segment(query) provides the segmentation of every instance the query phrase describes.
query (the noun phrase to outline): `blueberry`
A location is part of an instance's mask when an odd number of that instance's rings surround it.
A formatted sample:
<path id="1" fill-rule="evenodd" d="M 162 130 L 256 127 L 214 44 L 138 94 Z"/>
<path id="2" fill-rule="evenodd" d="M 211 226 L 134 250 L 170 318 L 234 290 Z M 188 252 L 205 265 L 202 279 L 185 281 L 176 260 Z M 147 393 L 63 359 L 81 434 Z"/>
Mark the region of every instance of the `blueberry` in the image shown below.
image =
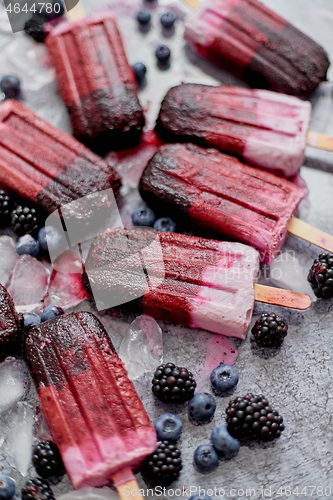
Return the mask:
<path id="1" fill-rule="evenodd" d="M 176 17 L 174 13 L 170 12 L 166 12 L 161 16 L 160 21 L 163 27 L 167 28 L 171 28 L 174 24 L 176 20 Z"/>
<path id="2" fill-rule="evenodd" d="M 213 370 L 210 376 L 211 383 L 213 388 L 215 392 L 219 394 L 224 393 L 228 393 L 234 389 L 238 382 L 238 374 L 236 370 L 233 366 L 226 365 L 222 363 L 218 367 Z"/>
<path id="3" fill-rule="evenodd" d="M 216 403 L 214 398 L 211 394 L 205 393 L 198 393 L 189 401 L 188 406 L 189 415 L 190 419 L 200 423 L 204 423 L 209 422 L 213 418 L 216 408 Z"/>
<path id="4" fill-rule="evenodd" d="M 162 218 L 160 218 L 155 221 L 154 225 L 154 229 L 158 231 L 165 232 L 175 232 L 177 227 L 175 222 L 170 218 L 166 217 Z"/>
<path id="5" fill-rule="evenodd" d="M 150 22 L 151 18 L 151 14 L 149 10 L 147 9 L 143 9 L 138 12 L 137 17 L 138 22 L 142 25 L 146 25 Z"/>
<path id="6" fill-rule="evenodd" d="M 194 453 L 194 464 L 199 472 L 207 472 L 212 470 L 218 465 L 219 459 L 218 455 L 215 449 L 212 445 L 208 444 L 203 444 L 196 449 Z M 199 496 L 198 496 L 200 498 L 204 498 Z"/>
<path id="7" fill-rule="evenodd" d="M 7 98 L 16 98 L 19 96 L 20 92 L 20 81 L 17 77 L 10 75 L 6 75 L 1 79 L 0 84 L 0 88 Z"/>
<path id="8" fill-rule="evenodd" d="M 189 500 L 212 500 L 212 497 L 211 497 L 207 495 L 194 495 L 192 496 L 191 496 Z"/>
<path id="9" fill-rule="evenodd" d="M 62 308 L 52 305 L 48 305 L 43 311 L 41 317 L 41 322 L 43 322 L 57 317 L 63 314 L 64 314 L 64 312 Z"/>
<path id="10" fill-rule="evenodd" d="M 157 437 L 159 441 L 167 440 L 173 442 L 177 441 L 180 436 L 182 432 L 182 421 L 176 416 L 170 413 L 166 413 L 158 417 L 154 423 L 154 427 L 156 431 Z"/>
<path id="11" fill-rule="evenodd" d="M 156 218 L 156 216 L 153 210 L 148 207 L 140 207 L 136 209 L 135 209 L 132 214 L 132 221 L 134 226 L 148 226 L 152 227 Z"/>
<path id="12" fill-rule="evenodd" d="M 231 436 L 228 431 L 226 426 L 220 425 L 212 429 L 211 436 L 211 440 L 212 444 L 219 454 L 224 457 L 230 457 L 238 453 L 241 444 L 239 440 Z"/>
<path id="13" fill-rule="evenodd" d="M 146 73 L 147 69 L 145 65 L 142 63 L 140 62 L 133 64 L 132 68 L 135 74 L 137 81 L 139 84 L 144 80 Z"/>
<path id="14" fill-rule="evenodd" d="M 171 52 L 169 48 L 165 45 L 159 45 L 156 50 L 155 53 L 156 57 L 161 64 L 166 64 L 170 58 Z"/>
<path id="15" fill-rule="evenodd" d="M 12 498 L 15 494 L 15 482 L 11 477 L 4 475 L 0 474 L 0 500 L 8 500 Z"/>
<path id="16" fill-rule="evenodd" d="M 39 231 L 38 235 L 38 239 L 40 246 L 43 250 L 49 250 L 47 249 L 53 250 L 57 249 L 60 245 L 62 238 L 63 240 L 63 235 L 53 226 L 46 225 L 46 227 L 42 227 Z"/>
<path id="17" fill-rule="evenodd" d="M 34 257 L 37 257 L 39 253 L 40 247 L 39 242 L 34 239 L 30 234 L 28 234 L 19 238 L 19 239 L 16 246 L 16 251 L 18 255 L 28 254 Z"/>
<path id="18" fill-rule="evenodd" d="M 26 313 L 23 313 L 24 319 L 24 327 L 26 330 L 30 330 L 29 329 L 39 325 L 41 323 L 41 319 L 37 314 L 28 312 L 24 312 Z"/>

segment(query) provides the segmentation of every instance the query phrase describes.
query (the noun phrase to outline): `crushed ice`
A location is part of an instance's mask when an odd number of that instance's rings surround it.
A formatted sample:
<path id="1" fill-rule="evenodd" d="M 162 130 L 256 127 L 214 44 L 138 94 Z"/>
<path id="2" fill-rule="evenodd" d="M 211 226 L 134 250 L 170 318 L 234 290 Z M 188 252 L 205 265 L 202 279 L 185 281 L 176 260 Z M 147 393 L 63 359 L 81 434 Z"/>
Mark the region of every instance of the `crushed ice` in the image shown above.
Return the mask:
<path id="1" fill-rule="evenodd" d="M 30 379 L 28 370 L 24 361 L 16 359 L 12 357 L 7 357 L 0 365 L 0 386 L 1 390 L 0 397 L 0 417 L 14 406 L 18 401 L 22 400 L 26 396 L 30 386 Z"/>
<path id="2" fill-rule="evenodd" d="M 130 378 L 134 379 L 148 371 L 155 369 L 163 360 L 163 345 L 162 332 L 158 324 L 152 317 L 145 315 L 141 315 L 132 322 L 120 345 L 119 351 L 119 355 L 123 362 Z"/>
<path id="3" fill-rule="evenodd" d="M 4 445 L 4 450 L 9 464 L 16 468 L 24 477 L 27 474 L 32 455 L 33 435 L 34 411 L 26 402 L 18 402 L 6 415 L 4 427 L 6 431 L 6 439 Z"/>
<path id="4" fill-rule="evenodd" d="M 49 272 L 41 262 L 29 255 L 22 255 L 18 260 L 13 271 L 11 282 L 8 288 L 8 290 L 14 301 L 16 307 L 21 306 L 33 305 L 38 306 L 47 291 L 49 278 Z"/>
<path id="5" fill-rule="evenodd" d="M 5 286 L 9 280 L 16 263 L 19 258 L 18 254 L 16 252 L 16 246 L 15 241 L 10 237 L 5 235 L 0 237 L 0 283 Z"/>

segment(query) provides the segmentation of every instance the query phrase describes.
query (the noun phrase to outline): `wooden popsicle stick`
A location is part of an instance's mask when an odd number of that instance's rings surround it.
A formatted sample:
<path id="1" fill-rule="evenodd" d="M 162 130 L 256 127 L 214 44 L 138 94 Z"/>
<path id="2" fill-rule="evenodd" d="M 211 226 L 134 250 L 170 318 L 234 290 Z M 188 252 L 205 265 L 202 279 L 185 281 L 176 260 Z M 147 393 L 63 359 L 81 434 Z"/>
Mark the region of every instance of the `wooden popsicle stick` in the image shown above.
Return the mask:
<path id="1" fill-rule="evenodd" d="M 142 499 L 142 497 L 139 490 L 140 490 L 136 480 L 131 469 L 128 468 L 123 470 L 116 474 L 112 477 L 113 481 L 121 500 L 129 500 L 133 498 L 137 500 Z"/>
<path id="2" fill-rule="evenodd" d="M 84 18 L 85 17 L 85 13 L 81 0 L 79 0 L 79 2 L 72 9 L 68 11 L 66 7 L 66 3 L 64 3 L 65 10 L 66 14 L 66 17 L 69 22 L 72 22 L 80 20 Z"/>
<path id="3" fill-rule="evenodd" d="M 184 2 L 185 3 L 190 7 L 194 9 L 196 9 L 200 6 L 201 2 L 201 0 L 183 0 Z"/>
<path id="4" fill-rule="evenodd" d="M 317 246 L 329 252 L 333 252 L 333 236 L 326 233 L 322 231 L 295 217 L 291 221 L 288 228 L 288 232 Z"/>
<path id="5" fill-rule="evenodd" d="M 309 308 L 311 304 L 311 299 L 308 295 L 300 293 L 282 289 L 263 285 L 259 284 L 254 284 L 255 296 L 255 300 L 259 302 L 282 306 L 294 309 L 304 310 Z"/>
<path id="6" fill-rule="evenodd" d="M 329 151 L 333 151 L 333 137 L 325 134 L 308 131 L 307 134 L 307 145 L 319 149 L 321 149 Z"/>

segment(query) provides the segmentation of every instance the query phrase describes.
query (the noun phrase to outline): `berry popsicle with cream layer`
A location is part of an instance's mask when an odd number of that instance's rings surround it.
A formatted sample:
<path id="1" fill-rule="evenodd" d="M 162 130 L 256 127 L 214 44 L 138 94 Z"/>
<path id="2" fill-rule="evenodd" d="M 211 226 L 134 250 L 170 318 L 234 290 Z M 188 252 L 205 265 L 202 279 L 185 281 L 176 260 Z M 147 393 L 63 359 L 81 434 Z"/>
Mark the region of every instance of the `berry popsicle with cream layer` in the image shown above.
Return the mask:
<path id="1" fill-rule="evenodd" d="M 244 164 L 234 157 L 226 155 L 214 149 L 207 149 L 189 143 L 163 145 L 149 162 L 141 177 L 139 188 L 142 196 L 156 212 L 167 211 L 175 218 L 199 227 L 216 235 L 238 240 L 252 245 L 260 251 L 262 262 L 270 263 L 280 250 L 288 232 L 328 251 L 333 252 L 333 236 L 315 228 L 294 216 L 304 193 L 299 187 L 285 179 Z"/>
<path id="2" fill-rule="evenodd" d="M 120 179 L 112 166 L 93 153 L 74 138 L 57 129 L 17 101 L 8 100 L 0 106 L 0 183 L 6 188 L 38 205 L 48 213 L 65 204 L 94 192 L 110 188 L 117 194 L 120 187 Z"/>
<path id="3" fill-rule="evenodd" d="M 249 164 L 281 173 L 286 176 L 294 175 L 299 169 L 303 161 L 311 110 L 311 104 L 295 97 L 264 90 L 253 89 L 222 85 L 217 87 L 197 84 L 182 84 L 169 90 L 163 99 L 156 127 L 159 134 L 167 141 L 190 141 L 201 145 L 212 146 L 237 155 L 245 160 Z"/>
<path id="4" fill-rule="evenodd" d="M 262 262 L 271 262 L 282 246 L 291 220 L 296 213 L 298 205 L 304 194 L 300 188 L 285 179 L 244 164 L 234 157 L 226 155 L 214 149 L 206 149 L 189 143 L 184 144 L 169 144 L 161 147 L 148 164 L 140 180 L 140 193 L 151 207 L 160 210 L 165 204 L 174 216 L 185 219 L 214 233 L 252 245 L 260 251 Z"/>
<path id="5" fill-rule="evenodd" d="M 329 62 L 327 55 L 323 48 L 284 19 L 256 0 L 207 0 L 202 3 L 191 0 L 185 1 L 194 6 L 200 5 L 198 10 L 191 15 L 186 22 L 184 36 L 188 43 L 200 54 L 209 59 L 248 82 L 253 88 L 264 88 L 304 98 L 308 97 L 321 81 L 325 80 Z"/>
<path id="6" fill-rule="evenodd" d="M 156 433 L 139 397 L 101 322 L 93 314 L 86 312 L 73 312 L 43 323 L 29 332 L 26 344 L 26 352 L 32 375 L 37 387 L 38 396 L 52 435 L 53 441 L 57 444 L 66 469 L 74 488 L 79 489 L 86 486 L 97 487 L 106 485 L 112 477 L 116 487 L 120 489 L 129 480 L 135 481 L 129 469 L 138 466 L 146 456 L 153 452 L 157 446 Z"/>
<path id="7" fill-rule="evenodd" d="M 127 60 L 120 34 L 113 14 L 108 11 L 71 22 L 61 23 L 50 32 L 46 39 L 46 44 L 53 61 L 57 76 L 60 92 L 70 115 L 74 136 L 94 150 L 100 152 L 131 145 L 137 141 L 141 133 L 144 123 L 143 111 L 137 96 L 137 85 L 134 73 Z"/>
<path id="8" fill-rule="evenodd" d="M 96 303 L 111 304 L 114 296 L 121 297 L 120 303 L 125 303 L 135 299 L 135 304 L 142 312 L 155 318 L 212 332 L 244 339 L 250 323 L 255 299 L 294 308 L 308 308 L 311 302 L 307 296 L 283 290 L 279 297 L 279 289 L 254 285 L 258 277 L 259 265 L 259 253 L 252 247 L 235 242 L 222 242 L 174 233 L 159 232 L 146 228 L 134 229 L 109 229 L 97 236 L 92 244 L 85 266 L 85 282 L 87 287 L 87 278 Z M 276 293 L 273 301 L 267 296 Z"/>

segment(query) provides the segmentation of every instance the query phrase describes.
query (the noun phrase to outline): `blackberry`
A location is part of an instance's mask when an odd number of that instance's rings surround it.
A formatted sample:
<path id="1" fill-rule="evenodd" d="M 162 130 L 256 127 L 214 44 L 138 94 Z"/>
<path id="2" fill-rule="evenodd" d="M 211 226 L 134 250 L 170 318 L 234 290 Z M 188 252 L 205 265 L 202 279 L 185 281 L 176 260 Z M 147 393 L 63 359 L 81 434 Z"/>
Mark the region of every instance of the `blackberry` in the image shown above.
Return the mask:
<path id="1" fill-rule="evenodd" d="M 155 452 L 147 457 L 144 462 L 141 469 L 142 475 L 146 482 L 154 486 L 168 486 L 179 477 L 180 472 L 182 468 L 181 452 L 176 445 L 164 439 L 159 445 Z"/>
<path id="2" fill-rule="evenodd" d="M 262 395 L 254 395 L 250 393 L 242 397 L 238 397 L 229 402 L 229 406 L 226 410 L 227 416 L 227 424 L 229 433 L 234 437 L 238 439 L 242 439 L 249 438 L 265 440 L 272 440 L 279 437 L 284 429 L 283 419 L 276 410 L 273 410 L 266 398 Z"/>
<path id="3" fill-rule="evenodd" d="M 152 390 L 155 396 L 164 403 L 183 403 L 192 399 L 196 385 L 196 383 L 191 372 L 185 368 L 176 366 L 172 363 L 168 363 L 159 366 L 156 370 L 152 382 Z"/>
<path id="4" fill-rule="evenodd" d="M 315 294 L 319 298 L 328 299 L 333 297 L 333 254 L 329 253 L 321 253 L 318 258 L 314 260 L 312 267 L 311 267 L 307 278 Z"/>
<path id="5" fill-rule="evenodd" d="M 26 206 L 19 206 L 11 212 L 11 225 L 13 230 L 18 236 L 22 236 L 26 234 L 31 234 L 36 233 L 39 228 L 39 216 L 37 212 L 34 208 Z"/>
<path id="6" fill-rule="evenodd" d="M 21 496 L 22 500 L 55 500 L 53 493 L 47 481 L 43 479 L 39 478 L 35 478 L 28 481 L 22 488 L 21 492 Z"/>
<path id="7" fill-rule="evenodd" d="M 44 441 L 46 442 L 41 442 L 34 447 L 32 460 L 37 474 L 43 478 L 56 477 L 63 475 L 65 471 L 64 467 L 58 448 L 54 442 L 48 441 Z"/>
<path id="8" fill-rule="evenodd" d="M 13 208 L 13 204 L 11 200 L 5 191 L 1 190 L 0 191 L 0 220 L 1 226 L 4 226 L 9 222 L 10 218 L 10 213 L 12 212 Z"/>
<path id="9" fill-rule="evenodd" d="M 256 341 L 260 346 L 265 347 L 276 347 L 281 345 L 285 336 L 287 335 L 288 326 L 284 319 L 278 316 L 274 313 L 270 313 L 264 312 L 261 316 L 255 323 L 251 331 Z"/>
<path id="10" fill-rule="evenodd" d="M 40 43 L 43 43 L 45 39 L 47 34 L 44 28 L 44 24 L 47 22 L 47 18 L 44 16 L 36 13 L 25 23 L 24 30 L 27 35 L 31 36 L 34 40 Z"/>

